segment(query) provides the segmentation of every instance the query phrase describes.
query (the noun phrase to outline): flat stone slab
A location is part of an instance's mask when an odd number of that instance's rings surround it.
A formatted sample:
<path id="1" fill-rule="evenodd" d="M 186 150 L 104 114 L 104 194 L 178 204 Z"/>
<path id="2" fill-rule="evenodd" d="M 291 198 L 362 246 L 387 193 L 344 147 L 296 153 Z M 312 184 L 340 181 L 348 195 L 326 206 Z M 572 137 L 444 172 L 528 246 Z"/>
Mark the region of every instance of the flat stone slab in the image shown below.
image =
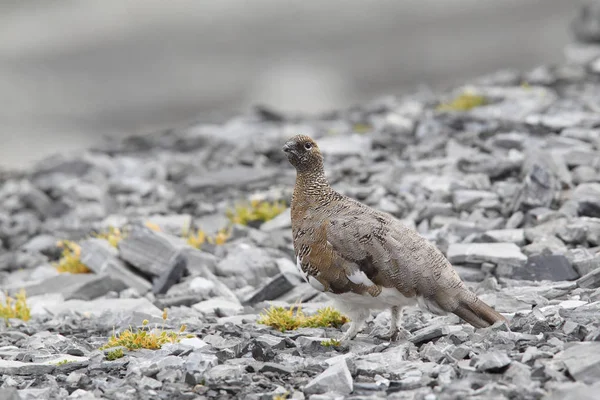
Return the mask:
<path id="1" fill-rule="evenodd" d="M 45 363 L 30 363 L 18 361 L 10 360 L 0 360 L 0 375 L 32 375 L 37 376 L 41 375 L 50 374 L 56 369 L 56 365 L 53 365 Z"/>
<path id="2" fill-rule="evenodd" d="M 486 262 L 497 264 L 506 264 L 516 266 L 520 266 L 526 263 L 527 258 L 516 244 L 504 242 L 505 243 L 454 243 L 449 245 L 447 253 L 448 260 L 452 263 L 473 263 L 480 264 Z"/>
<path id="3" fill-rule="evenodd" d="M 578 381 L 588 384 L 593 384 L 600 381 L 600 342 L 585 342 L 581 343 L 572 343 L 563 351 L 555 355 L 555 359 L 563 361 L 572 377 Z"/>
<path id="4" fill-rule="evenodd" d="M 105 312 L 113 313 L 126 312 L 131 312 L 135 311 L 148 314 L 153 316 L 162 317 L 162 311 L 145 298 L 140 298 L 136 299 L 100 299 L 91 301 L 73 300 L 69 300 L 62 303 L 49 305 L 47 309 L 49 313 L 56 314 L 63 312 L 71 311 L 94 316 L 99 316 Z"/>
<path id="5" fill-rule="evenodd" d="M 352 376 L 345 361 L 341 361 L 328 368 L 322 373 L 309 382 L 304 388 L 304 392 L 307 394 L 320 394 L 330 392 L 336 392 L 342 394 L 350 394 L 353 390 L 353 381 Z"/>

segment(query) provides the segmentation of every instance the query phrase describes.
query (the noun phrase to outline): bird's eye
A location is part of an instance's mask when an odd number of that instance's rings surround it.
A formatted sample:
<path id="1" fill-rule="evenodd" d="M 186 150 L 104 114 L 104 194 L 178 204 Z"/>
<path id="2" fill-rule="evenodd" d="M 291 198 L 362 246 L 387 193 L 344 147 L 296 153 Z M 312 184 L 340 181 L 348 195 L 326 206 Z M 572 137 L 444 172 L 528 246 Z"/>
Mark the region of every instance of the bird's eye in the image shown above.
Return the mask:
<path id="1" fill-rule="evenodd" d="M 304 148 L 307 150 L 311 150 L 312 146 L 312 144 L 310 143 L 305 143 Z"/>

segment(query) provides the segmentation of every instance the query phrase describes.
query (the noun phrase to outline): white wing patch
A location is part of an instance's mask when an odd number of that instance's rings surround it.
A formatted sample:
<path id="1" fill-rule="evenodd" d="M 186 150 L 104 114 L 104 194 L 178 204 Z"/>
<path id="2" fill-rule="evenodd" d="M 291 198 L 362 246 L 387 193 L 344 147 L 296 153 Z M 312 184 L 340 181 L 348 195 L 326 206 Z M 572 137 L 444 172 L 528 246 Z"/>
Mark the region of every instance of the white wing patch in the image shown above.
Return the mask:
<path id="1" fill-rule="evenodd" d="M 298 256 L 296 259 L 296 266 L 300 275 L 301 275 L 304 280 L 308 283 L 315 289 L 322 292 L 325 290 L 325 287 L 314 277 L 304 272 L 301 267 L 301 262 Z"/>
<path id="2" fill-rule="evenodd" d="M 366 276 L 366 275 L 363 271 L 357 270 L 350 275 L 346 276 L 351 282 L 358 285 L 362 284 L 367 287 L 376 285 Z"/>
<path id="3" fill-rule="evenodd" d="M 308 284 L 307 274 L 302 270 L 301 266 L 301 262 L 299 257 L 297 257 L 296 260 L 296 266 L 299 273 Z"/>
<path id="4" fill-rule="evenodd" d="M 312 276 L 308 276 L 308 283 L 315 289 L 321 292 L 322 292 L 326 289 L 325 288 L 316 278 Z"/>

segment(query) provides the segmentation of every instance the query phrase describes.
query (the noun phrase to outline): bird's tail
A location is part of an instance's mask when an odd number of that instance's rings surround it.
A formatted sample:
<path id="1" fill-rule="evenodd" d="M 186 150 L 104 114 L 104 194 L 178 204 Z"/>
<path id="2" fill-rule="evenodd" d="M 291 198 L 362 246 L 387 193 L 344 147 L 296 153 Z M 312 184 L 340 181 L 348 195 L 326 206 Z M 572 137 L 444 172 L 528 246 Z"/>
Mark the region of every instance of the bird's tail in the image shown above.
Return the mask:
<path id="1" fill-rule="evenodd" d="M 480 299 L 472 292 L 465 288 L 458 295 L 458 306 L 452 312 L 470 324 L 477 328 L 483 328 L 488 327 L 499 321 L 507 322 L 506 318 Z"/>

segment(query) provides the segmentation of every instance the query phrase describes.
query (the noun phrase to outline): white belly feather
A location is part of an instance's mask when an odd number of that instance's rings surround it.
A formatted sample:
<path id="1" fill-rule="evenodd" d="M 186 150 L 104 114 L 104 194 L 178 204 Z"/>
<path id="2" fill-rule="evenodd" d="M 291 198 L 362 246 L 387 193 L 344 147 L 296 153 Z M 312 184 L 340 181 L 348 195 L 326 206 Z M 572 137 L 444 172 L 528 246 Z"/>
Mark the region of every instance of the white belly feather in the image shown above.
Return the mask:
<path id="1" fill-rule="evenodd" d="M 395 288 L 383 288 L 380 294 L 376 298 L 367 293 L 361 294 L 350 292 L 339 294 L 335 294 L 331 292 L 324 292 L 324 287 L 318 280 L 304 272 L 301 267 L 300 260 L 298 256 L 295 263 L 299 273 L 305 281 L 311 285 L 314 289 L 324 293 L 335 302 L 339 309 L 347 309 L 357 308 L 379 310 L 387 309 L 393 306 L 405 307 L 417 304 L 417 298 L 408 298 L 403 295 Z M 349 280 L 356 284 L 363 284 L 366 286 L 371 286 L 375 284 L 368 278 L 364 272 L 359 271 L 347 277 Z"/>

